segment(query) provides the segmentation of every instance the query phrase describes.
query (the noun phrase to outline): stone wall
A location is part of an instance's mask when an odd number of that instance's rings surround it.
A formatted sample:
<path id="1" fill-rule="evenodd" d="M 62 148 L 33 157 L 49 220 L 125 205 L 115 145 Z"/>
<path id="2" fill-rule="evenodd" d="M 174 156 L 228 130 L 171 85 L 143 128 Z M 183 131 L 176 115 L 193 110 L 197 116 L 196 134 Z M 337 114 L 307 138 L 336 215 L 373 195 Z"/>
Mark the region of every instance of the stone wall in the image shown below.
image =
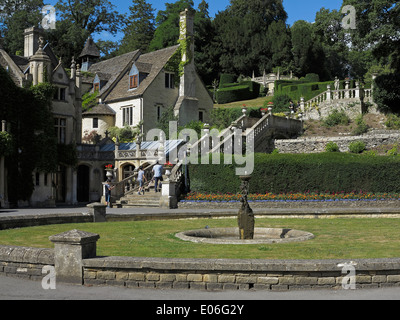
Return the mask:
<path id="1" fill-rule="evenodd" d="M 383 145 L 389 145 L 398 143 L 400 139 L 400 132 L 396 131 L 374 130 L 366 134 L 358 136 L 321 137 L 302 138 L 286 140 L 275 140 L 275 148 L 279 150 L 280 153 L 290 153 L 294 154 L 303 153 L 317 153 L 324 152 L 327 143 L 332 142 L 337 144 L 340 152 L 348 152 L 350 143 L 357 141 L 362 141 L 365 143 L 367 150 Z"/>
<path id="2" fill-rule="evenodd" d="M 342 265 L 347 261 L 333 260 L 288 261 L 272 260 L 223 260 L 189 259 L 132 258 L 109 257 L 84 260 L 84 285 L 108 285 L 132 288 L 176 289 L 215 290 L 271 290 L 276 291 L 302 289 L 341 289 L 343 279 L 348 273 L 342 274 Z M 374 288 L 400 285 L 400 259 L 383 259 L 381 260 L 360 260 L 352 262 L 356 271 L 355 283 L 357 288 Z"/>
<path id="3" fill-rule="evenodd" d="M 42 280 L 44 275 L 42 273 L 43 267 L 49 265 L 54 266 L 54 249 L 45 249 L 24 247 L 6 246 L 0 245 L 0 273 L 10 276 L 18 277 L 33 280 Z"/>

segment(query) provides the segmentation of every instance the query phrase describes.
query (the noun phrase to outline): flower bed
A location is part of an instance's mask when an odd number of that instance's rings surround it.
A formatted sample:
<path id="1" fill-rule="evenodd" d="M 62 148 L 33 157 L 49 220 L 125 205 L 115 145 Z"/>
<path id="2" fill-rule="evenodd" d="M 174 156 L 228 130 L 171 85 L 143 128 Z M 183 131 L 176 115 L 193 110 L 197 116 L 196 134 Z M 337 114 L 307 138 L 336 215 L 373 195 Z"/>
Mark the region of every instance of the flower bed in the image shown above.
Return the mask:
<path id="1" fill-rule="evenodd" d="M 361 191 L 357 192 L 355 191 L 350 193 L 340 192 L 319 192 L 297 193 L 292 192 L 288 193 L 272 194 L 274 193 L 256 194 L 249 194 L 248 197 L 249 202 L 287 201 L 356 201 L 363 200 L 367 201 L 388 200 L 400 200 L 400 193 L 373 193 Z M 195 192 L 193 192 L 188 194 L 181 199 L 181 202 L 239 202 L 241 198 L 241 194 L 229 194 L 231 193 L 224 194 L 220 193 L 214 194 L 210 194 Z"/>

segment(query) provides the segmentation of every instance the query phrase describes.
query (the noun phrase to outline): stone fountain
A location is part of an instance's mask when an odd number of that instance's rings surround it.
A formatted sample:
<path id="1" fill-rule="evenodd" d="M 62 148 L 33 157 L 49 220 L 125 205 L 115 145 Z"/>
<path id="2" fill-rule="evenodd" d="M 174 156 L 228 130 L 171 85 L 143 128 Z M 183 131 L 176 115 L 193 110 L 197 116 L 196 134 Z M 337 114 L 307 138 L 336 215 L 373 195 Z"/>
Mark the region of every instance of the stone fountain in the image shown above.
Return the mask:
<path id="1" fill-rule="evenodd" d="M 255 217 L 253 211 L 250 207 L 248 200 L 249 188 L 249 184 L 252 177 L 248 175 L 240 176 L 241 182 L 240 188 L 241 196 L 241 206 L 238 215 L 238 228 L 208 228 L 181 232 L 176 235 L 179 239 L 198 243 L 221 244 L 262 244 L 281 243 L 310 240 L 314 238 L 313 234 L 308 232 L 290 229 L 276 228 L 255 228 Z"/>

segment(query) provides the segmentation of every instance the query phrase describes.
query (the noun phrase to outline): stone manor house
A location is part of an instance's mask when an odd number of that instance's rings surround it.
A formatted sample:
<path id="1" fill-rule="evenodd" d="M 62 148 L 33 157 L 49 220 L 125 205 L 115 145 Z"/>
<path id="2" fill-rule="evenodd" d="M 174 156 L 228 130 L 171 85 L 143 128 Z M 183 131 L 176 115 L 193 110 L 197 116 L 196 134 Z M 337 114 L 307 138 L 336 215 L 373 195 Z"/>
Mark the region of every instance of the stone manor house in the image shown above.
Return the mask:
<path id="1" fill-rule="evenodd" d="M 24 56 L 10 55 L 0 47 L 0 63 L 19 87 L 28 81 L 37 84 L 43 82 L 45 72 L 52 75 L 49 80 L 59 89 L 53 101 L 53 112 L 55 129 L 60 143 L 77 145 L 79 163 L 77 168 L 60 166 L 58 173 L 50 174 L 33 172 L 35 190 L 27 206 L 53 206 L 57 204 L 73 205 L 79 202 L 98 201 L 102 194 L 102 183 L 106 178 L 105 165 L 113 165 L 115 179 L 120 180 L 132 174 L 137 167 L 146 163 L 137 156 L 139 151 L 146 147 L 146 141 L 135 143 L 116 145 L 108 136 L 108 128 L 113 127 L 136 126 L 142 123 L 141 130 L 143 137 L 150 130 L 156 127 L 157 120 L 166 109 L 173 106 L 180 126 L 194 120 L 208 121 L 214 103 L 196 71 L 193 59 L 193 42 L 189 47 L 192 52 L 184 52 L 178 56 L 183 63 L 183 72 L 177 73 L 171 62 L 180 52 L 180 45 L 145 54 L 137 50 L 108 60 L 97 62 L 100 54 L 92 39 L 88 39 L 79 58 L 71 62 L 71 73 L 67 73 L 65 68 L 55 55 L 50 45 L 43 40 L 44 30 L 34 27 L 25 30 Z M 181 13 L 180 30 L 181 42 L 193 38 L 193 14 L 186 10 Z M 82 114 L 82 95 L 97 92 L 98 103 L 90 110 Z M 96 145 L 81 144 L 84 133 L 94 131 L 104 139 Z M 118 149 L 127 152 L 122 159 L 116 159 Z M 5 185 L 2 206 L 7 206 Z M 180 144 L 175 141 L 168 144 L 175 148 Z M 6 180 L 4 174 L 0 179 Z"/>

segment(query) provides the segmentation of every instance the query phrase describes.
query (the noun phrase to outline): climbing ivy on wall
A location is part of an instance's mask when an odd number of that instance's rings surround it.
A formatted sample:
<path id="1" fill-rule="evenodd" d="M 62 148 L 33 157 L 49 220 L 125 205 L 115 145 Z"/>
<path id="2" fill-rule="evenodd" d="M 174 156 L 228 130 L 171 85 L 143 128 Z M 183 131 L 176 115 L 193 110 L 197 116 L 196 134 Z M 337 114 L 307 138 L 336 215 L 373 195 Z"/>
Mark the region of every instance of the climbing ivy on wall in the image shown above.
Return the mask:
<path id="1" fill-rule="evenodd" d="M 13 141 L 8 146 L 5 162 L 8 174 L 8 197 L 10 202 L 15 204 L 19 200 L 28 200 L 31 196 L 34 189 L 32 175 L 35 169 L 44 172 L 56 172 L 59 164 L 58 147 L 54 127 L 54 122 L 52 112 L 52 99 L 54 95 L 55 87 L 48 83 L 44 83 L 28 88 L 21 88 L 15 85 L 5 70 L 0 67 L 0 82 L 2 85 L 2 90 L 0 90 L 0 101 L 2 101 L 0 108 L 0 120 L 6 120 L 9 128 L 8 134 L 2 134 L 2 139 L 7 136 L 7 141 Z M 76 162 L 76 158 L 72 157 L 69 161 L 68 165 L 72 165 Z M 71 154 L 71 150 L 67 152 Z"/>
<path id="2" fill-rule="evenodd" d="M 188 35 L 185 37 L 179 37 L 178 41 L 179 47 L 167 63 L 164 68 L 166 71 L 173 72 L 175 76 L 175 85 L 178 85 L 180 77 L 184 74 L 184 68 L 192 62 L 194 57 L 192 52 L 191 47 L 194 43 L 194 37 Z M 186 21 L 180 23 L 180 34 L 186 34 Z M 185 60 L 183 60 L 184 54 L 185 56 Z"/>

